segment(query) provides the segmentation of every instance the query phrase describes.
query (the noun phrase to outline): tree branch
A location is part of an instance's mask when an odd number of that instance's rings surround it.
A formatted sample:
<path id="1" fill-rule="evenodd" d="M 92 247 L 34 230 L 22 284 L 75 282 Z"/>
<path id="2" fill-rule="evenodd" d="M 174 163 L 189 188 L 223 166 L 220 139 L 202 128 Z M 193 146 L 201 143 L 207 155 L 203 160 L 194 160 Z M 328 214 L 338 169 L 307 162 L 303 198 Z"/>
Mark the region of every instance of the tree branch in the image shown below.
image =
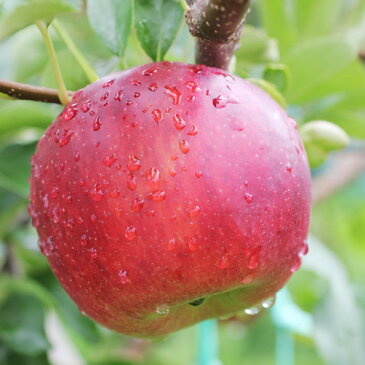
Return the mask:
<path id="1" fill-rule="evenodd" d="M 0 92 L 17 99 L 38 101 L 52 103 L 62 104 L 59 98 L 57 90 L 48 88 L 19 83 L 11 81 L 0 80 Z M 74 92 L 68 91 L 68 94 L 71 98 Z"/>
<path id="2" fill-rule="evenodd" d="M 191 34 L 197 38 L 196 63 L 221 68 L 227 70 L 231 59 L 238 46 L 243 24 L 251 2 L 250 0 L 232 0 L 228 1 L 222 0 L 192 0 L 188 1 L 190 8 L 186 13 L 185 17 Z"/>

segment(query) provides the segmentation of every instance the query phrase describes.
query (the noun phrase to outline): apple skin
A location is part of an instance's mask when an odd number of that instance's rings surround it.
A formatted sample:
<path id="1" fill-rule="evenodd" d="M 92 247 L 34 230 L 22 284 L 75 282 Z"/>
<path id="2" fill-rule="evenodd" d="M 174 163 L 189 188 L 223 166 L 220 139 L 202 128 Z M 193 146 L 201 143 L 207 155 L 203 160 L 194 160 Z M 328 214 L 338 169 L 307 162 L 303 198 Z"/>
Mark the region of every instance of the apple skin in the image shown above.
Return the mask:
<path id="1" fill-rule="evenodd" d="M 116 73 L 100 80 L 77 92 L 70 103 L 51 125 L 40 140 L 32 162 L 30 205 L 29 209 L 40 238 L 40 247 L 61 284 L 83 313 L 109 328 L 122 333 L 139 337 L 161 336 L 206 319 L 225 316 L 259 303 L 276 293 L 300 265 L 300 256 L 305 252 L 310 209 L 310 173 L 305 152 L 294 122 L 276 102 L 262 90 L 246 81 L 215 68 L 166 62 L 159 62 Z M 188 304 L 202 298 L 206 300 L 199 306 Z"/>

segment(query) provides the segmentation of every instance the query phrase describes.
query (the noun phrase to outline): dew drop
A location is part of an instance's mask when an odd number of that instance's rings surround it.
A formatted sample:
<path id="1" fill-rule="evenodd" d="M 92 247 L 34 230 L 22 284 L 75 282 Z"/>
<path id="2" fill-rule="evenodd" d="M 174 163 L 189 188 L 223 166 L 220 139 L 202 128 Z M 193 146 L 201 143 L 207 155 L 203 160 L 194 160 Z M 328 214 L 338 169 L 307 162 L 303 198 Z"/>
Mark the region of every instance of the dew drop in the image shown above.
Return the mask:
<path id="1" fill-rule="evenodd" d="M 176 172 L 174 166 L 169 166 L 168 168 L 168 172 L 171 177 L 172 177 L 176 176 Z"/>
<path id="2" fill-rule="evenodd" d="M 124 91 L 122 90 L 118 90 L 115 95 L 114 98 L 115 101 L 121 101 L 123 98 Z"/>
<path id="3" fill-rule="evenodd" d="M 252 203 L 254 196 L 252 194 L 248 193 L 244 193 L 244 198 L 247 203 L 250 204 Z"/>
<path id="4" fill-rule="evenodd" d="M 170 158 L 170 160 L 175 161 L 180 157 L 176 154 L 174 156 L 173 154 Z"/>
<path id="5" fill-rule="evenodd" d="M 149 209 L 146 211 L 146 215 L 150 217 L 154 217 L 155 215 L 155 211 L 153 209 Z"/>
<path id="6" fill-rule="evenodd" d="M 252 306 L 254 307 L 247 308 L 244 310 L 244 314 L 245 313 L 249 315 L 256 315 L 260 312 L 260 308 L 257 306 Z"/>
<path id="7" fill-rule="evenodd" d="M 141 94 L 138 92 L 134 92 L 133 95 L 134 98 L 139 98 Z"/>
<path id="8" fill-rule="evenodd" d="M 108 167 L 110 167 L 116 162 L 118 158 L 116 154 L 114 154 L 116 153 L 112 154 L 108 156 L 106 156 L 103 160 L 103 164 Z"/>
<path id="9" fill-rule="evenodd" d="M 117 187 L 116 189 L 113 189 L 110 193 L 110 197 L 112 198 L 116 198 L 120 196 L 120 191 Z"/>
<path id="10" fill-rule="evenodd" d="M 107 91 L 101 96 L 100 101 L 104 101 L 108 98 L 109 94 L 109 91 Z"/>
<path id="11" fill-rule="evenodd" d="M 300 267 L 302 262 L 301 259 L 302 258 L 298 258 L 294 264 L 291 268 L 290 271 L 293 273 L 297 271 Z"/>
<path id="12" fill-rule="evenodd" d="M 185 128 L 186 124 L 186 122 L 181 118 L 179 114 L 175 114 L 174 118 L 173 116 L 174 124 L 174 125 L 177 130 L 181 130 Z"/>
<path id="13" fill-rule="evenodd" d="M 131 280 L 129 279 L 127 271 L 123 270 L 120 270 L 118 273 L 118 280 L 122 285 L 123 283 L 123 285 L 131 282 Z"/>
<path id="14" fill-rule="evenodd" d="M 192 237 L 188 242 L 188 248 L 190 252 L 194 252 L 196 251 L 198 247 L 198 243 L 196 238 L 194 237 Z"/>
<path id="15" fill-rule="evenodd" d="M 302 257 L 308 254 L 309 250 L 309 247 L 307 242 L 306 239 L 303 243 L 303 244 L 298 254 L 299 257 Z"/>
<path id="16" fill-rule="evenodd" d="M 141 84 L 142 83 L 138 80 L 133 80 L 131 81 L 132 85 L 136 86 L 140 86 Z"/>
<path id="17" fill-rule="evenodd" d="M 128 173 L 127 184 L 128 189 L 133 191 L 134 190 L 136 189 L 137 185 L 136 178 L 132 173 Z"/>
<path id="18" fill-rule="evenodd" d="M 179 143 L 179 147 L 181 151 L 183 154 L 187 154 L 190 150 L 190 146 L 188 141 L 186 140 L 180 140 Z"/>
<path id="19" fill-rule="evenodd" d="M 158 85 L 155 83 L 151 83 L 148 87 L 149 90 L 153 92 L 154 92 L 158 89 Z"/>
<path id="20" fill-rule="evenodd" d="M 128 158 L 127 168 L 131 171 L 136 171 L 141 167 L 141 163 L 138 157 L 134 155 L 129 155 Z"/>
<path id="21" fill-rule="evenodd" d="M 247 284 L 253 281 L 253 274 L 249 273 L 251 274 L 247 274 L 241 281 L 241 283 L 246 284 Z"/>
<path id="22" fill-rule="evenodd" d="M 96 259 L 98 255 L 96 248 L 90 248 L 89 251 L 89 255 L 92 259 Z"/>
<path id="23" fill-rule="evenodd" d="M 261 304 L 264 309 L 268 309 L 273 307 L 275 303 L 276 299 L 276 296 L 275 295 L 271 297 L 262 302 L 262 304 Z"/>
<path id="24" fill-rule="evenodd" d="M 160 183 L 160 173 L 158 169 L 154 167 L 147 169 L 146 178 L 147 182 L 151 189 L 156 189 L 159 187 Z"/>
<path id="25" fill-rule="evenodd" d="M 185 86 L 193 92 L 197 91 L 198 87 L 196 83 L 193 81 L 187 81 L 185 85 L 187 85 Z"/>
<path id="26" fill-rule="evenodd" d="M 88 100 L 86 101 L 81 105 L 81 109 L 84 113 L 88 112 L 91 106 L 91 102 L 92 101 Z"/>
<path id="27" fill-rule="evenodd" d="M 112 86 L 115 80 L 116 79 L 112 79 L 104 83 L 102 87 L 105 88 Z"/>
<path id="28" fill-rule="evenodd" d="M 214 107 L 218 109 L 221 109 L 227 106 L 227 104 L 239 104 L 239 102 L 237 98 L 232 95 L 229 97 L 221 95 L 219 95 L 219 96 L 213 99 L 212 102 Z"/>
<path id="29" fill-rule="evenodd" d="M 95 120 L 93 124 L 93 129 L 94 131 L 98 131 L 100 128 L 102 123 L 101 122 L 100 116 L 98 116 Z"/>
<path id="30" fill-rule="evenodd" d="M 165 89 L 165 94 L 172 98 L 172 101 L 174 105 L 179 105 L 181 101 L 181 94 L 175 86 L 170 86 L 168 85 L 164 87 Z"/>
<path id="31" fill-rule="evenodd" d="M 169 313 L 170 309 L 168 305 L 166 304 L 162 304 L 156 307 L 156 313 L 162 315 L 167 315 Z"/>
<path id="32" fill-rule="evenodd" d="M 292 171 L 292 167 L 290 163 L 289 162 L 286 166 L 286 171 L 289 173 L 293 172 Z"/>
<path id="33" fill-rule="evenodd" d="M 191 136 L 194 136 L 198 134 L 198 130 L 196 126 L 194 125 L 193 124 L 190 130 L 187 134 Z"/>
<path id="34" fill-rule="evenodd" d="M 96 183 L 93 187 L 91 191 L 91 194 L 92 200 L 97 201 L 101 201 L 104 195 L 100 184 Z"/>
<path id="35" fill-rule="evenodd" d="M 78 183 L 80 187 L 81 186 L 85 186 L 85 180 L 83 179 L 79 179 Z"/>
<path id="36" fill-rule="evenodd" d="M 257 268 L 259 263 L 259 257 L 260 249 L 258 248 L 256 248 L 253 252 L 249 258 L 248 265 L 248 269 L 252 270 Z"/>
<path id="37" fill-rule="evenodd" d="M 78 152 L 76 152 L 74 156 L 74 160 L 75 162 L 79 162 L 80 160 L 80 153 Z"/>
<path id="38" fill-rule="evenodd" d="M 125 230 L 125 235 L 124 235 L 127 240 L 130 241 L 134 240 L 136 236 L 136 228 L 133 226 L 128 226 Z"/>
<path id="39" fill-rule="evenodd" d="M 157 124 L 161 124 L 160 123 L 163 118 L 162 114 L 160 109 L 155 109 L 151 112 L 154 120 Z"/>
<path id="40" fill-rule="evenodd" d="M 188 213 L 190 217 L 194 217 L 198 216 L 201 212 L 201 208 L 198 205 L 194 206 L 190 211 L 189 209 L 189 213 Z"/>
<path id="41" fill-rule="evenodd" d="M 62 147 L 68 144 L 71 138 L 75 133 L 75 131 L 70 129 L 65 129 L 63 134 L 62 138 L 60 138 L 59 142 L 59 146 Z"/>
<path id="42" fill-rule="evenodd" d="M 167 250 L 169 251 L 173 251 L 175 249 L 176 245 L 176 239 L 174 238 L 170 238 L 172 239 L 168 240 L 167 245 Z"/>
<path id="43" fill-rule="evenodd" d="M 155 67 L 151 67 L 147 69 L 142 72 L 142 75 L 145 76 L 153 76 L 158 70 L 159 69 Z"/>
<path id="44" fill-rule="evenodd" d="M 136 212 L 137 212 L 141 211 L 144 205 L 144 200 L 140 198 L 135 198 L 137 199 L 133 200 L 132 205 L 132 207 L 131 205 L 133 211 Z"/>
<path id="45" fill-rule="evenodd" d="M 167 192 L 160 190 L 153 192 L 149 194 L 149 198 L 153 201 L 158 202 L 160 202 L 166 199 L 166 193 Z"/>
<path id="46" fill-rule="evenodd" d="M 63 119 L 67 121 L 71 120 L 72 119 L 76 116 L 77 112 L 77 104 L 72 104 L 68 106 L 67 106 L 64 111 L 63 114 Z"/>
<path id="47" fill-rule="evenodd" d="M 203 174 L 201 170 L 197 170 L 195 173 L 196 178 L 200 178 L 204 175 Z"/>

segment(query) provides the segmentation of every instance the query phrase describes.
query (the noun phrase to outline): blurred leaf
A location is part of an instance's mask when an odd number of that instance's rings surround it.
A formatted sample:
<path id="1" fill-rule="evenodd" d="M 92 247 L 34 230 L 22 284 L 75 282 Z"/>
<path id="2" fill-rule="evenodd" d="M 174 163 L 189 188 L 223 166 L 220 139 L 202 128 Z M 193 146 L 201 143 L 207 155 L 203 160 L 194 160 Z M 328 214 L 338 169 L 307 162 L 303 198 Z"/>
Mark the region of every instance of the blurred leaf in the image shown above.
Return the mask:
<path id="1" fill-rule="evenodd" d="M 318 97 L 315 93 L 316 89 L 332 78 L 338 77 L 338 74 L 354 60 L 355 56 L 351 48 L 347 42 L 338 38 L 324 37 L 308 41 L 293 48 L 291 52 L 286 56 L 285 61 L 290 71 L 292 79 L 291 85 L 287 91 L 286 96 L 289 103 L 301 103 L 307 101 L 314 100 Z M 326 91 L 330 93 L 331 89 Z"/>
<path id="2" fill-rule="evenodd" d="M 333 253 L 318 240 L 311 236 L 309 240 L 310 253 L 303 261 L 303 267 L 314 272 L 321 277 L 327 280 L 327 291 L 323 297 L 314 314 L 314 336 L 321 353 L 328 362 L 332 365 L 341 365 L 345 364 L 362 365 L 365 357 L 364 338 L 364 331 L 361 319 L 361 313 L 358 306 L 344 267 Z"/>
<path id="3" fill-rule="evenodd" d="M 138 38 L 145 52 L 151 57 L 153 61 L 157 61 L 162 60 L 175 38 L 182 20 L 183 11 L 179 1 L 177 0 L 135 0 L 135 24 Z"/>
<path id="4" fill-rule="evenodd" d="M 282 64 L 270 64 L 265 67 L 263 74 L 263 79 L 264 79 L 272 84 L 274 84 L 278 90 L 282 93 L 284 93 L 288 87 L 290 83 L 290 74 L 288 69 L 286 65 Z"/>
<path id="5" fill-rule="evenodd" d="M 0 186 L 21 196 L 27 199 L 29 191 L 29 185 L 28 181 L 30 174 L 30 160 L 35 148 L 35 144 L 22 145 L 11 145 L 0 149 Z"/>
<path id="6" fill-rule="evenodd" d="M 43 328 L 44 314 L 42 306 L 38 299 L 30 295 L 20 294 L 16 294 L 8 297 L 2 304 L 0 314 L 0 337 L 13 351 L 31 356 L 38 355 L 47 350 L 49 345 Z"/>
<path id="7" fill-rule="evenodd" d="M 38 20 L 50 20 L 59 14 L 67 12 L 74 11 L 75 9 L 68 1 L 62 0 L 3 0 L 3 7 L 2 16 L 0 20 L 0 39 L 6 38 L 19 30 L 24 28 L 34 23 Z"/>
<path id="8" fill-rule="evenodd" d="M 296 40 L 297 32 L 295 21 L 295 18 L 292 16 L 291 7 L 286 1 L 280 0 L 261 0 L 259 3 L 260 11 L 263 24 L 269 37 L 277 39 L 279 47 L 282 53 L 284 53 L 294 45 Z"/>
<path id="9" fill-rule="evenodd" d="M 105 43 L 112 53 L 119 56 L 123 56 L 126 48 L 130 31 L 132 20 L 132 0 L 125 0 L 121 1 L 117 0 L 106 0 L 102 1 L 98 0 L 88 0 L 88 16 L 90 23 L 95 31 Z"/>
<path id="10" fill-rule="evenodd" d="M 327 34 L 339 23 L 339 17 L 344 6 L 343 0 L 300 0 L 295 0 L 294 3 L 296 24 L 298 31 L 298 37 L 300 40 L 314 37 L 320 35 Z"/>
<path id="11" fill-rule="evenodd" d="M 246 79 L 256 85 L 262 89 L 268 94 L 279 104 L 285 109 L 287 106 L 285 99 L 275 86 L 266 80 L 253 78 Z"/>
<path id="12" fill-rule="evenodd" d="M 37 102 L 25 101 L 10 101 L 6 102 L 0 102 L 1 109 L 0 110 L 0 135 L 7 132 L 11 132 L 25 128 L 36 127 L 44 129 L 50 124 L 56 115 L 57 109 L 52 106 Z"/>

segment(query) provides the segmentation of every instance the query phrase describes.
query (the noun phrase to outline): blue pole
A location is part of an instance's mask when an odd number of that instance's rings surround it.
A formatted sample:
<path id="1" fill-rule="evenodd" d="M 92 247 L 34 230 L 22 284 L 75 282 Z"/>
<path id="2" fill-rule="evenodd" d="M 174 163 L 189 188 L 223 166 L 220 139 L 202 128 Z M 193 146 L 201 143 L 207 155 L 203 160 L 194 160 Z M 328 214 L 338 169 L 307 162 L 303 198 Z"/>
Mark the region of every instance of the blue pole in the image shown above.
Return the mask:
<path id="1" fill-rule="evenodd" d="M 221 364 L 218 358 L 218 349 L 219 345 L 218 332 L 218 326 L 216 320 L 206 320 L 198 325 L 199 332 L 198 333 L 198 354 L 197 365 L 217 365 Z"/>

